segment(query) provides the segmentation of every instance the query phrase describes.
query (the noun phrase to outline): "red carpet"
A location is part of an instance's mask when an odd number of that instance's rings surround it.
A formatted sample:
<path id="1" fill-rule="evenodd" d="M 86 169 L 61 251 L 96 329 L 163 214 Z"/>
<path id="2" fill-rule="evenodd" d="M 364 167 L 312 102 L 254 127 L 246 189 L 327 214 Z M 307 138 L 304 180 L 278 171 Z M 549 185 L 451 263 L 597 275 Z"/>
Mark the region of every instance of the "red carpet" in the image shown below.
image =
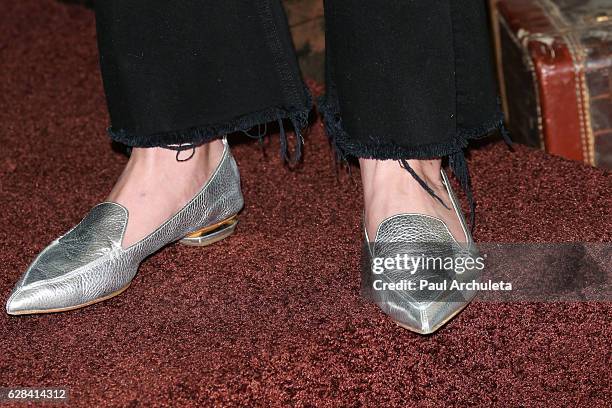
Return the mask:
<path id="1" fill-rule="evenodd" d="M 278 156 L 278 139 L 271 136 L 263 156 L 256 142 L 238 143 L 234 150 L 242 172 L 246 204 L 237 233 L 221 243 L 202 249 L 174 245 L 146 260 L 128 292 L 105 303 L 69 313 L 36 317 L 10 317 L 0 312 L 0 387 L 31 386 L 68 387 L 72 406 L 363 406 L 475 406 L 610 407 L 611 324 L 609 303 L 509 304 L 474 303 L 436 335 L 423 338 L 397 327 L 359 296 L 360 213 L 361 207 L 358 173 L 336 175 L 330 150 L 317 121 L 308 134 L 304 164 L 293 172 L 283 167 Z M 104 199 L 127 159 L 112 150 L 104 130 L 108 122 L 97 64 L 93 14 L 88 10 L 47 0 L 2 0 L 0 18 L 0 226 L 0 296 L 3 305 L 13 284 L 36 254 L 49 242 L 75 224 L 94 205 Z M 612 232 L 612 179 L 609 173 L 518 146 L 512 154 L 502 143 L 493 143 L 473 151 L 470 159 L 478 208 L 477 241 L 610 241 Z"/>

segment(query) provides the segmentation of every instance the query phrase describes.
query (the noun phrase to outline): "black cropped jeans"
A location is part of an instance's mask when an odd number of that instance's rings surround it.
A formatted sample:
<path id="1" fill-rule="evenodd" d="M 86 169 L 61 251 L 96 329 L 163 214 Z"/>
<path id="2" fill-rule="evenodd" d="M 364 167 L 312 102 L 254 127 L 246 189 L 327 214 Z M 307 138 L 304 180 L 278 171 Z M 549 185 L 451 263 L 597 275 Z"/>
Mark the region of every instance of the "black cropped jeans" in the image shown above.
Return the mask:
<path id="1" fill-rule="evenodd" d="M 266 122 L 290 120 L 298 131 L 306 126 L 312 103 L 309 92 L 301 78 L 281 0 L 104 0 L 95 2 L 101 68 L 111 121 L 110 134 L 113 139 L 131 146 L 145 147 L 203 143 L 231 132 L 249 129 Z M 485 0 L 326 0 L 325 5 L 326 31 L 326 94 L 319 102 L 329 137 L 341 156 L 399 160 L 450 157 L 451 166 L 464 185 L 469 183 L 462 150 L 470 139 L 490 133 L 502 123 L 491 56 Z"/>

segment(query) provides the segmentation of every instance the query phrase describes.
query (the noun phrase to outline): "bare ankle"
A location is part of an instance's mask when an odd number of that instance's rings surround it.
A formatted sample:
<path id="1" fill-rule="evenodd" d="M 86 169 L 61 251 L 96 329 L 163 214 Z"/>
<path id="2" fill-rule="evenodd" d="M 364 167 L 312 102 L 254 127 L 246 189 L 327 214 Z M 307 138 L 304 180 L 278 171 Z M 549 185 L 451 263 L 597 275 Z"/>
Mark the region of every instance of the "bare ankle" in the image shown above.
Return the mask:
<path id="1" fill-rule="evenodd" d="M 127 208 L 130 214 L 127 227 L 122 245 L 126 247 L 144 237 L 184 206 L 204 185 L 218 166 L 224 150 L 224 144 L 221 140 L 208 143 L 179 153 L 190 159 L 183 161 L 177 161 L 177 151 L 163 148 L 135 148 L 124 171 L 108 196 L 107 201 L 115 202 Z"/>
<path id="2" fill-rule="evenodd" d="M 417 180 L 396 160 L 382 160 L 360 159 L 360 166 L 365 195 L 378 194 L 383 194 L 387 191 L 395 191 L 400 190 L 406 192 L 410 192 L 417 188 L 422 189 Z M 426 183 L 435 189 L 442 187 L 441 174 L 440 175 L 441 163 L 440 159 L 432 160 L 407 160 L 407 163 L 414 172 Z"/>

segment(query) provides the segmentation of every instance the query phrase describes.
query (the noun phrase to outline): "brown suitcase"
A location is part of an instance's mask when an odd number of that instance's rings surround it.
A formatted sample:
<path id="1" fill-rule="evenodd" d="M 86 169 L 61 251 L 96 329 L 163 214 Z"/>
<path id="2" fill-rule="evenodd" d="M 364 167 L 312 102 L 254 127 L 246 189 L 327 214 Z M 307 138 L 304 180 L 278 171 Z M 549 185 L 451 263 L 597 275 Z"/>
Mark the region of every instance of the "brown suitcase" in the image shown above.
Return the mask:
<path id="1" fill-rule="evenodd" d="M 612 0 L 499 0 L 496 4 L 498 26 L 502 83 L 510 130 L 515 141 L 544 148 L 551 153 L 597 166 L 612 169 Z"/>

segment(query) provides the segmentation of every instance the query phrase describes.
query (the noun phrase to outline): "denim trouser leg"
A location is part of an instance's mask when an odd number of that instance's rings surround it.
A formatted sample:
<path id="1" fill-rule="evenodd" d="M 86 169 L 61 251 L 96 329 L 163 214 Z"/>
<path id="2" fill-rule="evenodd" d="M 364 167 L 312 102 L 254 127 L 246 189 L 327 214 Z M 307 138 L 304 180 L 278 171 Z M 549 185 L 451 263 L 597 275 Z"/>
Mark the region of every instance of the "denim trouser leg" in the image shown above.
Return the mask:
<path id="1" fill-rule="evenodd" d="M 489 43 L 488 22 L 484 0 L 455 1 L 327 0 L 325 4 L 326 24 L 326 76 L 327 92 L 320 105 L 326 119 L 328 133 L 341 155 L 381 159 L 404 159 L 440 157 L 456 153 L 466 146 L 468 139 L 486 134 L 500 125 L 501 117 L 497 99 L 497 90 Z"/>
<path id="2" fill-rule="evenodd" d="M 248 129 L 258 124 L 285 118 L 291 119 L 297 128 L 304 127 L 311 105 L 310 96 L 301 79 L 286 20 L 280 0 L 241 1 L 237 0 L 184 0 L 173 2 L 154 0 L 106 0 L 95 2 L 101 66 L 111 120 L 111 137 L 130 146 L 161 146 L 184 143 L 202 143 L 229 132 Z M 327 53 L 327 92 L 320 105 L 331 141 L 342 156 L 400 160 L 449 156 L 452 167 L 465 185 L 469 183 L 462 151 L 469 139 L 486 134 L 501 124 L 489 39 L 485 0 L 448 0 L 430 1 L 396 0 L 327 0 L 325 4 Z"/>
<path id="3" fill-rule="evenodd" d="M 105 0 L 95 2 L 96 19 L 101 69 L 111 122 L 109 133 L 114 140 L 132 146 L 145 147 L 203 143 L 231 132 L 249 129 L 258 124 L 289 118 L 298 129 L 305 127 L 312 104 L 310 95 L 301 78 L 283 9 L 279 0 L 244 1 L 232 0 L 190 0 L 172 1 L 150 0 Z"/>

